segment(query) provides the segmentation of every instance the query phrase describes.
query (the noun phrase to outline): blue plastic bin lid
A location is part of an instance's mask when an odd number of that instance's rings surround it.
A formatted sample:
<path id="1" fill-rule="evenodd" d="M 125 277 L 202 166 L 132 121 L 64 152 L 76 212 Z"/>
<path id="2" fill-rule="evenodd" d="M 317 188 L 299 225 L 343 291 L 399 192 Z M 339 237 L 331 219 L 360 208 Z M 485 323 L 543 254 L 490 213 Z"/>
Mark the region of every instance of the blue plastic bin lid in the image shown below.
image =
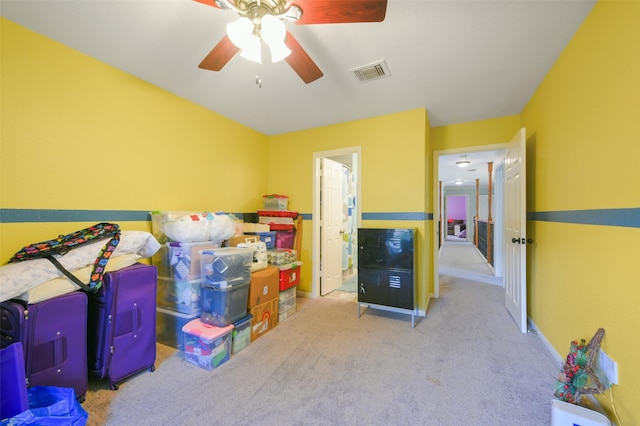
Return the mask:
<path id="1" fill-rule="evenodd" d="M 252 320 L 253 316 L 252 314 L 248 314 L 248 315 L 237 321 L 233 323 L 233 325 L 236 329 L 237 328 L 244 325 L 246 322 L 250 322 Z"/>

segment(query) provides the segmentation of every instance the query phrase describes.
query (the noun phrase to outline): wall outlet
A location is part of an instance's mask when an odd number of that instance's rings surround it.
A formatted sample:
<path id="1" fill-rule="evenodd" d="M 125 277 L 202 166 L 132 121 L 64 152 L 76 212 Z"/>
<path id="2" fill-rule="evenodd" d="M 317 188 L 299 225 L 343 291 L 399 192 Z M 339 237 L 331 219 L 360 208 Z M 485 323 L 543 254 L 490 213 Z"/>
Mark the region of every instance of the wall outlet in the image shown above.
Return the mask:
<path id="1" fill-rule="evenodd" d="M 611 385 L 618 384 L 618 370 L 617 363 L 610 358 L 602 349 L 600 349 L 598 359 L 598 364 L 600 371 L 604 373 L 608 380 Z"/>

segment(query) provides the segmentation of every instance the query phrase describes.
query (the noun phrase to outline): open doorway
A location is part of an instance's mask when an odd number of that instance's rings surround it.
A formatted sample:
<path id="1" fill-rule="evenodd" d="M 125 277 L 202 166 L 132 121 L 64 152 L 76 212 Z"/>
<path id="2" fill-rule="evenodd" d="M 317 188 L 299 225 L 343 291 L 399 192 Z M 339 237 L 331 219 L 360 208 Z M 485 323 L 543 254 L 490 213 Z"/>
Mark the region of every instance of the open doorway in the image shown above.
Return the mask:
<path id="1" fill-rule="evenodd" d="M 469 224 L 468 195 L 464 194 L 465 195 L 448 195 L 444 196 L 444 221 L 446 225 L 445 229 L 446 233 L 443 239 L 446 241 L 457 241 L 455 242 L 469 241 L 469 237 L 471 236 L 467 229 Z"/>
<path id="2" fill-rule="evenodd" d="M 434 297 L 439 297 L 440 289 L 439 276 L 440 272 L 439 263 L 443 245 L 449 240 L 455 240 L 476 246 L 483 232 L 478 225 L 488 225 L 491 221 L 493 247 L 492 256 L 494 263 L 489 265 L 494 275 L 499 278 L 503 277 L 502 264 L 502 182 L 505 144 L 498 144 L 434 152 L 434 205 L 437 210 L 434 215 L 434 278 Z M 492 171 L 492 197 L 488 197 L 489 167 Z M 464 210 L 460 209 L 463 198 L 466 202 Z M 491 209 L 487 204 L 491 198 Z M 489 215 L 491 220 L 486 220 Z M 450 212 L 449 207 L 453 207 Z"/>
<path id="3" fill-rule="evenodd" d="M 360 198 L 360 147 L 352 147 L 338 150 L 326 151 L 314 153 L 314 171 L 313 184 L 314 188 L 313 209 L 312 255 L 313 262 L 312 277 L 312 297 L 329 294 L 335 290 L 343 292 L 353 292 L 354 298 L 357 290 L 357 230 L 361 223 Z"/>

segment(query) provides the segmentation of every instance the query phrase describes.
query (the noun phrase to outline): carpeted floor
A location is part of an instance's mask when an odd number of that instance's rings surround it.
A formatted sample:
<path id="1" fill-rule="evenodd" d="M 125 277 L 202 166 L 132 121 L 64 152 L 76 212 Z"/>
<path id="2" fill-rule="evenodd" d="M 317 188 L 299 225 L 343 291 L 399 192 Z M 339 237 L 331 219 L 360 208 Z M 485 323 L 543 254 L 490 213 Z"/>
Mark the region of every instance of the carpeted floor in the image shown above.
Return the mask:
<path id="1" fill-rule="evenodd" d="M 503 281 L 502 277 L 496 277 L 492 268 L 487 264 L 485 259 L 471 242 L 459 241 L 445 240 L 438 262 L 439 271 L 440 275 L 447 275 L 474 281 L 503 286 Z"/>
<path id="2" fill-rule="evenodd" d="M 156 372 L 144 372 L 123 383 L 118 391 L 109 391 L 108 384 L 92 380 L 84 407 L 89 413 L 90 425 L 432 425 L 501 425 L 536 426 L 549 424 L 554 381 L 559 369 L 557 362 L 547 351 L 537 335 L 519 333 L 505 309 L 501 287 L 451 276 L 441 276 L 441 297 L 431 301 L 426 317 L 419 318 L 414 330 L 409 316 L 366 308 L 358 319 L 356 300 L 329 297 L 297 299 L 297 312 L 213 371 L 206 371 L 184 361 L 180 352 L 159 344 Z"/>

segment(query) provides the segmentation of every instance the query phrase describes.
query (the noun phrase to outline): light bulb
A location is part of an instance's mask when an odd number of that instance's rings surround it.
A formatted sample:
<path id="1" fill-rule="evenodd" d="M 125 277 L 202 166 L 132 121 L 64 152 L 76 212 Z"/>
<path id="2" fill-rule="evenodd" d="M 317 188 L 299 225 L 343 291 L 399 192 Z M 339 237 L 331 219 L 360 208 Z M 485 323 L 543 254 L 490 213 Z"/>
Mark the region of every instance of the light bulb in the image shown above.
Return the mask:
<path id="1" fill-rule="evenodd" d="M 270 50 L 273 63 L 279 62 L 287 57 L 291 54 L 291 51 L 286 45 L 283 41 L 279 42 L 274 42 L 268 43 Z"/>
<path id="2" fill-rule="evenodd" d="M 242 49 L 243 49 L 250 43 L 250 39 L 254 31 L 254 24 L 249 18 L 245 17 L 240 17 L 237 21 L 227 24 L 226 29 L 227 34 L 234 45 Z"/>
<path id="3" fill-rule="evenodd" d="M 243 57 L 257 63 L 261 63 L 261 46 L 260 39 L 254 35 L 249 38 L 249 40 L 243 49 L 241 55 Z"/>
<path id="4" fill-rule="evenodd" d="M 265 14 L 261 19 L 261 37 L 267 44 L 271 44 L 273 42 L 283 42 L 286 34 L 286 29 L 284 23 L 279 19 L 269 14 Z"/>

